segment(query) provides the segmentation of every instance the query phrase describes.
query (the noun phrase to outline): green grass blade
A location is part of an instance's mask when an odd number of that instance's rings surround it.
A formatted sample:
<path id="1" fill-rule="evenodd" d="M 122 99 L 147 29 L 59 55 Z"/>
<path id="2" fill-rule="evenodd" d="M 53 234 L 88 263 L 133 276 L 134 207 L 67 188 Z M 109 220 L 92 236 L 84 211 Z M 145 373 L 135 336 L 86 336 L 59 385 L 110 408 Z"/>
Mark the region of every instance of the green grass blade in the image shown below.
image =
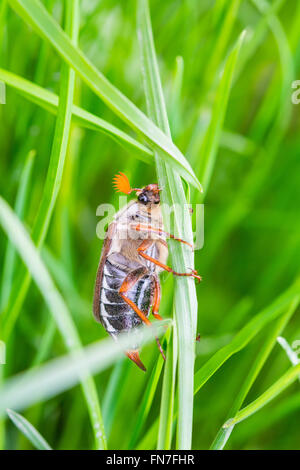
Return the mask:
<path id="1" fill-rule="evenodd" d="M 196 394 L 202 387 L 232 355 L 237 353 L 247 346 L 252 339 L 265 327 L 272 321 L 277 319 L 282 314 L 284 309 L 292 302 L 290 311 L 284 316 L 285 320 L 279 320 L 282 326 L 292 311 L 294 304 L 298 302 L 300 291 L 300 279 L 297 279 L 293 284 L 270 305 L 261 311 L 247 323 L 233 339 L 229 344 L 222 348 L 216 353 L 199 369 L 195 375 L 195 383 L 194 394 Z M 143 449 L 147 442 L 147 449 L 154 445 L 154 440 L 158 431 L 159 419 L 157 418 L 152 427 L 138 446 L 139 449 Z M 178 416 L 175 412 L 174 419 Z"/>
<path id="2" fill-rule="evenodd" d="M 57 330 L 55 321 L 53 317 L 49 316 L 47 320 L 46 325 L 44 330 L 43 341 L 36 354 L 32 362 L 32 367 L 35 367 L 39 365 L 44 362 L 47 358 L 47 357 L 51 356 L 51 352 L 53 345 L 53 341 Z"/>
<path id="3" fill-rule="evenodd" d="M 253 56 L 257 51 L 262 42 L 263 42 L 268 31 L 268 23 L 271 16 L 276 14 L 282 7 L 287 0 L 275 0 L 273 3 L 269 4 L 268 8 L 255 27 L 250 40 L 246 42 L 245 46 L 243 49 L 243 53 L 241 56 L 235 77 L 235 82 L 239 78 L 245 67 L 250 61 Z"/>
<path id="4" fill-rule="evenodd" d="M 107 437 L 109 438 L 110 433 L 114 418 L 115 418 L 120 396 L 120 390 L 126 377 L 128 373 L 129 363 L 125 358 L 123 358 L 115 364 L 114 368 L 112 372 L 102 401 L 103 419 Z"/>
<path id="5" fill-rule="evenodd" d="M 73 70 L 65 64 L 62 64 L 61 75 L 61 86 L 59 111 L 57 117 L 53 144 L 47 176 L 45 184 L 45 188 L 37 216 L 35 222 L 32 235 L 38 246 L 42 245 L 46 235 L 57 197 L 60 188 L 67 148 L 69 140 L 75 82 L 75 74 Z M 72 1 L 68 0 L 66 2 L 67 9 L 66 14 L 66 32 L 70 35 L 72 43 L 76 44 L 79 30 L 79 4 L 77 0 L 72 7 Z"/>
<path id="6" fill-rule="evenodd" d="M 127 447 L 129 449 L 134 449 L 139 438 L 144 424 L 149 414 L 153 401 L 157 387 L 161 374 L 164 362 L 162 356 L 160 355 L 153 370 L 145 391 L 143 394 L 143 398 L 136 416 L 135 423 L 132 434 L 131 433 L 131 438 Z M 162 346 L 165 351 L 170 337 L 170 330 L 166 335 L 166 341 L 163 342 Z"/>
<path id="7" fill-rule="evenodd" d="M 30 238 L 24 227 L 7 203 L 0 197 L 0 223 L 22 258 L 30 273 L 40 290 L 55 320 L 66 345 L 69 350 L 77 350 L 81 348 L 81 342 L 71 316 L 60 294 L 57 290 L 43 263 L 37 250 Z M 99 448 L 106 448 L 106 443 L 104 429 L 96 388 L 94 383 L 92 377 L 87 374 L 82 378 L 82 386 L 85 396 L 92 423 L 96 441 Z M 6 406 L 16 408 L 13 405 Z"/>
<path id="8" fill-rule="evenodd" d="M 123 146 L 128 152 L 132 153 L 146 163 L 152 163 L 154 158 L 153 151 L 113 125 L 93 114 L 73 104 L 72 111 L 74 121 L 80 126 L 103 133 L 113 139 L 119 144 Z M 57 95 L 11 72 L 0 68 L 0 80 L 18 91 L 27 98 L 33 102 L 54 114 L 57 114 L 58 105 L 59 99 Z"/>
<path id="9" fill-rule="evenodd" d="M 44 246 L 42 252 L 42 257 L 44 261 L 46 266 L 64 297 L 68 305 L 70 310 L 74 313 L 74 317 L 79 314 L 83 312 L 90 312 L 90 304 L 87 300 L 83 299 L 78 291 L 76 284 L 68 272 L 64 263 L 57 259 L 53 254 L 48 248 Z"/>
<path id="10" fill-rule="evenodd" d="M 179 407 L 178 418 L 177 446 L 182 449 L 190 449 L 192 438 L 193 406 L 194 362 L 195 353 L 194 348 L 197 317 L 197 300 L 194 280 L 185 278 L 175 280 L 175 312 L 178 334 Z M 148 2 L 144 0 L 140 0 L 138 4 L 137 21 L 144 75 L 144 83 L 146 94 L 148 111 L 150 116 L 166 133 L 170 134 L 169 126 L 159 73 L 152 33 Z M 185 193 L 179 176 L 170 169 L 162 160 L 160 152 L 156 154 L 156 165 L 159 183 L 164 189 L 162 196 L 163 202 L 171 205 L 186 207 Z M 185 272 L 188 267 L 193 269 L 194 263 L 193 254 L 183 245 L 169 243 L 173 267 L 178 272 Z M 186 240 L 192 240 L 192 232 L 190 216 L 184 217 L 176 210 L 174 214 L 174 230 L 177 235 Z"/>
<path id="11" fill-rule="evenodd" d="M 60 102 L 57 119 L 54 140 L 44 193 L 33 230 L 33 238 L 39 247 L 43 243 L 54 207 L 61 181 L 65 157 L 69 138 L 75 79 L 75 73 L 66 64 L 62 64 Z M 83 392 L 84 391 L 94 433 L 97 447 L 102 448 L 106 448 L 106 442 L 103 423 L 99 403 L 95 386 L 92 378 L 88 377 L 82 381 Z M 68 347 L 76 348 L 80 347 L 80 341 L 76 330 L 65 306 L 62 302 L 62 299 L 58 296 L 56 300 L 61 303 L 62 309 L 65 313 L 64 323 L 60 323 L 60 318 L 55 318 L 62 334 Z M 72 42 L 76 45 L 79 27 L 79 2 L 67 0 L 66 4 L 66 29 L 71 38 Z M 20 290 L 21 296 L 17 304 L 20 308 L 30 282 L 30 277 L 26 274 L 24 280 L 23 289 Z M 2 199 L 7 220 L 10 218 L 11 227 L 20 223 L 14 215 L 9 213 L 9 205 L 8 207 Z M 52 281 L 47 272 L 45 283 L 40 289 L 45 295 L 48 281 L 48 288 Z M 27 255 L 20 251 L 24 248 L 20 239 L 18 248 L 25 261 Z M 27 258 L 27 267 L 29 268 L 31 260 Z M 39 268 L 41 271 L 43 265 L 38 263 Z M 31 246 L 31 250 L 34 254 L 34 246 Z M 55 308 L 53 308 L 51 313 L 55 314 Z M 22 231 L 25 238 L 26 238 L 26 232 Z M 34 277 L 37 283 L 38 276 Z M 18 314 L 18 309 L 13 312 Z M 12 317 L 14 321 L 16 317 Z M 12 326 L 12 322 L 8 323 Z M 38 260 L 37 256 L 34 257 Z"/>
<path id="12" fill-rule="evenodd" d="M 289 369 L 289 370 L 276 382 L 259 397 L 251 403 L 236 414 L 236 416 L 230 419 L 224 424 L 224 428 L 230 427 L 244 420 L 258 411 L 276 397 L 282 392 L 297 379 L 300 373 L 300 364 L 299 364 Z"/>
<path id="13" fill-rule="evenodd" d="M 291 304 L 286 313 L 277 319 L 271 327 L 265 340 L 264 343 L 256 356 L 253 364 L 234 401 L 234 403 L 229 413 L 229 417 L 236 414 L 242 405 L 250 389 L 270 354 L 276 342 L 278 335 L 280 335 L 297 308 L 299 304 L 299 296 Z M 212 450 L 220 450 L 224 448 L 233 430 L 234 426 L 225 429 L 222 427 L 219 431 L 211 447 Z"/>
<path id="14" fill-rule="evenodd" d="M 6 0 L 3 0 L 0 6 L 0 49 L 0 53 L 2 57 L 3 44 L 5 42 L 3 41 L 5 34 L 5 24 L 8 6 Z"/>
<path id="15" fill-rule="evenodd" d="M 26 159 L 22 173 L 20 177 L 20 182 L 16 199 L 15 206 L 15 212 L 18 217 L 23 220 L 24 213 L 29 190 L 29 186 L 32 170 L 34 159 L 36 152 L 33 150 L 31 150 L 28 155 Z M 15 251 L 8 239 L 7 247 L 4 259 L 3 267 L 2 284 L 0 304 L 0 311 L 2 311 L 4 307 L 8 302 L 11 291 L 12 286 L 13 276 L 15 261 Z"/>
<path id="16" fill-rule="evenodd" d="M 251 156 L 254 152 L 259 150 L 253 141 L 242 135 L 237 133 L 233 133 L 228 131 L 223 130 L 221 136 L 220 140 L 220 144 L 223 148 L 231 150 L 234 153 L 247 157 Z"/>
<path id="17" fill-rule="evenodd" d="M 9 0 L 10 6 L 44 38 L 49 41 L 66 62 L 77 71 L 77 72 L 86 83 L 117 115 L 131 126 L 136 131 L 142 133 L 147 140 L 154 146 L 162 150 L 162 158 L 166 159 L 171 165 L 177 169 L 183 177 L 201 191 L 200 184 L 186 159 L 168 137 L 143 113 L 125 96 L 116 88 L 96 69 L 79 49 L 72 43 L 68 37 L 43 6 L 38 0 Z"/>
<path id="18" fill-rule="evenodd" d="M 172 441 L 174 410 L 175 390 L 177 363 L 177 342 L 178 342 L 176 330 L 176 323 L 173 328 L 172 335 L 170 339 L 164 372 L 159 420 L 158 438 L 157 445 L 157 450 L 170 450 Z"/>
<path id="19" fill-rule="evenodd" d="M 271 321 L 276 319 L 280 315 L 281 315 L 284 308 L 297 298 L 300 293 L 300 279 L 297 279 L 294 284 L 283 293 L 269 306 L 264 309 L 252 319 L 240 330 L 229 344 L 222 348 L 209 359 L 198 371 L 195 376 L 195 393 L 197 393 L 200 389 L 219 368 L 234 354 L 241 350 Z"/>
<path id="20" fill-rule="evenodd" d="M 71 316 L 61 296 L 57 290 L 42 261 L 40 256 L 22 224 L 6 202 L 0 196 L 0 223 L 22 258 L 30 273 L 40 290 L 55 320 L 66 345 L 69 350 L 76 350 L 80 349 L 81 345 L 79 337 Z M 96 388 L 92 378 L 87 373 L 81 383 L 86 399 L 97 444 L 101 448 L 105 448 L 106 444 L 103 424 Z M 15 406 L 7 405 L 14 408 Z"/>
<path id="21" fill-rule="evenodd" d="M 0 417 L 4 414 L 6 409 L 10 407 L 19 410 L 23 409 L 37 402 L 51 398 L 77 385 L 83 378 L 87 379 L 89 374 L 95 374 L 105 369 L 115 362 L 124 355 L 123 351 L 130 349 L 137 339 L 141 345 L 153 342 L 153 336 L 162 336 L 165 332 L 165 326 L 172 324 L 171 320 L 163 320 L 165 321 L 153 323 L 150 327 L 145 326 L 120 335 L 117 343 L 110 338 L 103 340 L 97 342 L 59 358 L 52 360 L 37 368 L 19 374 L 7 380 L 5 384 L 0 389 Z M 99 434 L 101 430 L 98 429 Z"/>
<path id="22" fill-rule="evenodd" d="M 32 239 L 39 249 L 44 241 L 54 209 L 61 183 L 69 138 L 72 112 L 75 78 L 75 73 L 67 65 L 63 63 L 61 69 L 60 92 L 59 105 L 50 159 L 44 190 L 32 231 Z M 2 324 L 2 333 L 4 340 L 8 338 L 16 321 L 27 293 L 30 283 L 30 278 L 29 273 L 23 270 L 23 276 L 20 282 L 15 284 L 8 307 L 3 313 Z M 78 0 L 71 2 L 68 0 L 66 4 L 67 8 L 66 17 L 66 28 L 71 37 L 72 41 L 76 44 L 79 25 Z"/>
<path id="23" fill-rule="evenodd" d="M 278 403 L 273 403 L 271 413 L 268 413 L 266 409 L 263 413 L 257 413 L 252 416 L 252 420 L 251 426 L 243 429 L 239 428 L 239 437 L 241 437 L 244 442 L 248 442 L 253 435 L 258 435 L 269 430 L 273 431 L 273 429 L 285 419 L 290 419 L 298 413 L 300 408 L 300 395 L 298 391 L 290 394 L 283 399 L 278 401 Z"/>
<path id="24" fill-rule="evenodd" d="M 176 138 L 181 132 L 183 128 L 182 115 L 182 91 L 184 72 L 184 61 L 181 56 L 177 56 L 175 62 L 175 67 L 170 94 L 171 94 L 171 103 L 168 103 L 168 116 L 170 116 L 170 120 L 169 122 L 171 130 L 171 134 Z"/>
<path id="25" fill-rule="evenodd" d="M 127 449 L 131 440 L 134 449 L 158 449 L 166 452 L 189 443 L 183 441 L 182 430 L 186 426 L 188 440 L 192 422 L 192 449 L 299 449 L 298 427 L 300 404 L 299 379 L 274 400 L 240 424 L 223 429 L 222 425 L 261 395 L 291 367 L 298 364 L 296 339 L 300 338 L 299 306 L 283 331 L 291 307 L 300 293 L 294 282 L 299 275 L 300 222 L 299 213 L 299 106 L 294 105 L 300 86 L 296 90 L 300 61 L 299 27 L 300 3 L 283 0 L 218 0 L 210 1 L 148 0 L 151 20 L 137 38 L 136 3 L 80 0 L 80 34 L 75 49 L 98 70 L 154 123 L 187 159 L 198 179 L 206 141 L 208 186 L 204 188 L 205 211 L 196 204 L 204 201 L 193 186 L 184 181 L 160 148 L 112 110 L 74 69 L 76 76 L 69 141 L 60 187 L 43 245 L 34 244 L 55 287 L 64 302 L 84 347 L 99 341 L 101 350 L 90 371 L 84 358 L 78 371 L 68 366 L 89 351 L 79 350 L 77 355 L 71 356 L 55 319 L 18 251 L 0 227 L 0 363 L 6 345 L 6 364 L 0 367 L 0 403 L 20 414 L 40 432 L 55 450 L 95 449 L 95 439 L 86 400 L 80 382 L 86 372 L 100 372 L 94 377 L 109 449 Z M 152 337 L 144 352 L 148 370 L 144 374 L 121 353 L 107 348 L 105 328 L 93 321 L 91 306 L 94 280 L 102 242 L 94 232 L 112 219 L 113 206 L 117 211 L 126 202 L 111 190 L 111 177 L 120 169 L 136 188 L 156 182 L 163 186 L 162 201 L 179 203 L 178 211 L 163 221 L 167 231 L 190 240 L 189 222 L 182 224 L 182 200 L 190 202 L 195 211 L 190 216 L 197 248 L 205 241 L 201 251 L 179 250 L 175 241 L 168 241 L 170 258 L 167 265 L 186 271 L 195 264 L 204 280 L 196 289 L 198 300 L 198 322 L 193 335 L 197 306 L 192 304 L 193 282 L 182 282 L 170 273 L 161 273 L 161 316 L 174 318 L 177 334 L 166 350 L 166 358 L 157 383 L 149 385 L 159 357 Z M 22 7 L 21 17 L 11 6 L 14 0 L 0 0 L 0 103 L 0 152 L 0 194 L 15 212 L 21 177 L 29 151 L 36 148 L 28 201 L 19 199 L 25 208 L 23 218 L 17 214 L 30 236 L 44 191 L 62 89 L 61 65 L 69 66 L 73 57 L 65 58 L 52 43 L 63 39 L 59 32 L 65 29 L 65 7 L 68 0 L 26 0 L 26 6 L 42 4 L 55 24 L 53 30 L 38 34 L 29 14 L 24 22 L 24 0 L 16 0 Z M 34 448 L 2 409 L 0 419 L 0 449 L 30 449 Z M 247 31 L 235 65 L 227 103 L 223 116 L 216 102 L 227 65 L 242 30 Z M 188 389 L 194 391 L 192 420 L 189 407 L 180 402 Z M 195 350 L 194 377 L 186 359 Z M 4 277 L 8 286 L 4 302 L 1 289 Z M 7 245 L 15 254 L 13 264 L 7 254 Z M 153 34 L 142 43 L 152 24 Z M 141 427 L 136 421 L 139 415 L 144 421 Z M 14 382 L 21 371 L 22 382 Z M 201 341 L 193 341 L 199 331 Z M 213 111 L 215 129 L 211 130 Z"/>
<path id="26" fill-rule="evenodd" d="M 145 434 L 138 444 L 136 448 L 136 450 L 153 450 L 156 440 L 157 442 L 157 437 L 159 429 L 159 422 L 158 417 L 152 424 L 146 432 Z"/>
<path id="27" fill-rule="evenodd" d="M 232 0 L 232 1 L 223 5 L 219 14 L 220 17 L 224 17 L 220 30 L 217 35 L 216 40 L 212 48 L 212 54 L 207 65 L 205 72 L 205 80 L 206 85 L 210 85 L 212 78 L 216 76 L 216 72 L 220 63 L 222 63 L 223 54 L 226 49 L 232 30 L 240 6 L 241 0 Z M 224 14 L 224 9 L 226 10 Z"/>
<path id="28" fill-rule="evenodd" d="M 297 354 L 292 348 L 286 340 L 286 339 L 280 336 L 278 336 L 277 341 L 286 353 L 287 356 L 292 364 L 295 365 L 299 364 L 300 360 Z M 299 379 L 300 381 L 300 376 Z"/>
<path id="29" fill-rule="evenodd" d="M 41 450 L 52 450 L 49 445 L 43 437 L 34 427 L 29 421 L 22 416 L 11 409 L 7 409 L 7 414 L 11 420 L 24 436 L 28 438 L 28 439 L 36 449 Z"/>
<path id="30" fill-rule="evenodd" d="M 231 86 L 239 52 L 241 47 L 245 32 L 243 32 L 240 36 L 232 51 L 229 55 L 225 65 L 221 80 L 216 93 L 211 119 L 210 123 L 206 132 L 200 154 L 199 166 L 196 171 L 203 186 L 206 195 L 212 175 L 221 134 L 229 97 Z"/>
<path id="31" fill-rule="evenodd" d="M 295 75 L 293 57 L 290 48 L 288 40 L 280 24 L 274 14 L 273 8 L 267 9 L 265 4 L 261 4 L 261 10 L 266 11 L 266 21 L 272 25 L 272 29 L 278 49 L 279 53 L 281 73 L 281 84 L 279 79 L 275 80 L 269 90 L 272 88 L 272 93 L 268 91 L 262 105 L 265 109 L 272 108 L 275 114 L 271 114 L 267 120 L 265 113 L 261 112 L 256 113 L 260 116 L 259 122 L 255 118 L 255 127 L 261 131 L 261 129 L 270 129 L 267 135 L 259 138 L 263 141 L 264 149 L 254 156 L 254 162 L 252 167 L 247 173 L 233 201 L 222 211 L 217 219 L 214 223 L 215 227 L 211 230 L 210 239 L 211 250 L 209 255 L 205 261 L 209 264 L 213 262 L 213 258 L 231 232 L 235 229 L 252 209 L 254 202 L 264 187 L 264 184 L 271 172 L 278 149 L 289 125 L 292 107 L 290 97 L 290 85 Z M 295 16 L 295 20 L 291 25 L 289 32 L 290 35 L 298 34 L 298 29 L 299 17 Z M 279 103 L 275 96 L 279 96 L 279 88 L 280 90 L 280 98 Z M 277 108 L 273 108 L 275 101 Z M 252 134 L 251 138 L 256 140 Z"/>

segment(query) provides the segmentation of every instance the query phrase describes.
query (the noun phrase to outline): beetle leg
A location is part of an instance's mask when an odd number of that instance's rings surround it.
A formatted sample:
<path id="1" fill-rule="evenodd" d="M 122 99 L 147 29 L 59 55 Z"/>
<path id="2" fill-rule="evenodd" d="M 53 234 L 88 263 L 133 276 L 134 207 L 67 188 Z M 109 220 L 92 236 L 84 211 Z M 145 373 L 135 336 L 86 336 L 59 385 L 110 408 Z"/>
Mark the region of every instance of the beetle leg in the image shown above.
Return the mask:
<path id="1" fill-rule="evenodd" d="M 154 276 L 154 299 L 152 309 L 152 313 L 155 318 L 159 320 L 162 320 L 162 317 L 158 314 L 160 303 L 161 297 L 161 293 L 160 284 L 157 276 Z"/>
<path id="2" fill-rule="evenodd" d="M 147 268 L 141 268 L 141 269 L 129 273 L 125 278 L 119 290 L 119 294 L 123 299 L 137 314 L 146 325 L 151 325 L 151 323 L 144 313 L 140 310 L 136 304 L 130 299 L 126 295 L 139 280 L 148 272 Z"/>
<path id="3" fill-rule="evenodd" d="M 146 259 L 170 273 L 177 276 L 193 277 L 198 280 L 199 283 L 202 280 L 200 275 L 198 275 L 197 271 L 192 269 L 190 273 L 179 273 L 175 271 L 170 267 L 162 263 L 156 259 L 151 257 L 144 252 L 152 245 L 153 241 L 154 240 L 151 240 L 145 239 L 138 248 L 137 250 L 140 256 L 141 256 Z"/>
<path id="4" fill-rule="evenodd" d="M 146 316 L 131 299 L 128 298 L 126 294 L 132 288 L 137 281 L 147 273 L 147 268 L 141 268 L 139 273 L 136 271 L 128 274 L 124 280 L 119 290 L 119 294 L 126 303 L 130 306 L 146 325 L 150 326 L 151 324 L 150 320 Z M 165 356 L 161 345 L 158 338 L 155 337 L 159 350 L 165 361 Z"/>
<path id="5" fill-rule="evenodd" d="M 170 238 L 174 240 L 178 241 L 189 246 L 193 249 L 193 247 L 190 243 L 186 241 L 176 237 L 173 235 L 158 228 L 154 227 L 150 226 L 152 225 L 142 224 L 136 224 L 138 225 L 133 225 L 132 228 L 137 231 L 149 232 L 156 233 L 160 235 L 164 235 L 166 238 Z"/>

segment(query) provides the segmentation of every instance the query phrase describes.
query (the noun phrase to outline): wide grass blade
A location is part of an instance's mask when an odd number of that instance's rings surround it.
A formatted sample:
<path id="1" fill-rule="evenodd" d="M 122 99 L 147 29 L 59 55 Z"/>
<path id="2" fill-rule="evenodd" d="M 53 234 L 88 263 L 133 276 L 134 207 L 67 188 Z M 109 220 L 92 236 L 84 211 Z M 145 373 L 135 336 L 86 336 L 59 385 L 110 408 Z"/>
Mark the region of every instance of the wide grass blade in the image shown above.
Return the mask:
<path id="1" fill-rule="evenodd" d="M 154 336 L 162 336 L 165 332 L 165 326 L 172 324 L 171 320 L 163 320 L 165 321 L 153 323 L 150 327 L 145 326 L 120 335 L 117 343 L 110 338 L 105 339 L 81 349 L 74 350 L 71 354 L 66 355 L 60 358 L 52 360 L 37 368 L 21 373 L 16 376 L 9 379 L 0 389 L 0 416 L 4 414 L 8 407 L 21 410 L 37 402 L 48 399 L 57 395 L 60 393 L 73 387 L 81 381 L 83 376 L 87 381 L 90 374 L 95 374 L 107 368 L 124 355 L 123 351 L 130 349 L 137 340 L 143 345 L 153 341 Z M 99 439 L 102 431 L 98 428 Z"/>
<path id="2" fill-rule="evenodd" d="M 116 114 L 135 130 L 143 135 L 154 147 L 162 150 L 162 158 L 168 161 L 183 177 L 201 191 L 200 184 L 186 159 L 168 137 L 143 113 L 124 95 L 106 79 L 76 46 L 71 42 L 69 38 L 55 21 L 48 13 L 39 0 L 9 0 L 10 6 L 44 38 L 49 41 L 66 62 L 77 71 L 77 72 L 86 83 Z"/>
<path id="3" fill-rule="evenodd" d="M 181 449 L 190 449 L 192 438 L 193 408 L 194 358 L 195 333 L 197 320 L 197 300 L 194 280 L 182 278 L 175 280 L 175 312 L 178 334 L 178 375 L 179 385 L 177 446 Z M 144 0 L 139 0 L 137 13 L 138 33 L 140 44 L 143 67 L 143 75 L 149 115 L 169 136 L 170 131 L 157 62 L 151 25 L 148 2 Z M 179 175 L 166 165 L 161 157 L 161 152 L 156 153 L 156 165 L 159 183 L 164 189 L 162 196 L 163 202 L 170 206 L 184 207 L 187 213 L 187 203 L 184 190 Z M 194 265 L 193 253 L 183 245 L 170 243 L 171 255 L 173 267 L 178 272 L 185 272 L 187 267 L 192 269 Z M 176 209 L 174 215 L 174 232 L 182 239 L 192 242 L 192 229 L 189 214 L 184 218 Z M 166 220 L 165 214 L 163 209 L 164 220 Z"/>
<path id="4" fill-rule="evenodd" d="M 259 397 L 251 403 L 236 414 L 236 416 L 230 419 L 224 424 L 224 428 L 230 427 L 244 420 L 259 410 L 275 398 L 289 386 L 297 379 L 300 373 L 300 364 L 299 364 L 289 369 L 276 383 L 275 383 L 268 389 Z"/>
<path id="5" fill-rule="evenodd" d="M 74 122 L 80 126 L 103 133 L 113 139 L 119 144 L 123 146 L 129 153 L 133 152 L 136 157 L 147 163 L 152 163 L 154 159 L 153 151 L 110 123 L 87 111 L 73 104 L 72 110 Z M 50 91 L 39 86 L 11 72 L 0 68 L 0 80 L 14 88 L 27 98 L 33 102 L 54 114 L 57 114 L 59 100 L 58 96 Z"/>
<path id="6" fill-rule="evenodd" d="M 28 439 L 36 449 L 41 450 L 52 450 L 48 443 L 29 421 L 22 416 L 11 409 L 7 409 L 7 414 L 11 420 L 15 425 Z"/>
<path id="7" fill-rule="evenodd" d="M 183 278 L 175 281 L 175 312 L 178 334 L 178 381 L 179 391 L 178 396 L 179 406 L 178 419 L 177 446 L 181 449 L 190 449 L 192 440 L 193 410 L 194 361 L 195 357 L 195 334 L 197 319 L 197 300 L 194 280 Z M 170 135 L 170 131 L 158 68 L 152 32 L 148 2 L 144 0 L 139 0 L 137 17 L 138 29 L 143 65 L 143 75 L 149 115 L 164 131 Z M 156 156 L 156 166 L 159 183 L 164 189 L 162 196 L 164 201 L 169 207 L 176 206 L 183 207 L 187 210 L 187 203 L 183 187 L 178 175 L 165 165 L 161 158 L 160 151 Z M 187 266 L 192 269 L 194 265 L 193 254 L 183 245 L 177 244 L 175 248 L 171 243 L 171 256 L 174 269 L 178 272 L 186 272 Z M 189 216 L 183 217 L 175 209 L 174 218 L 174 232 L 186 240 L 192 241 L 192 230 Z"/>

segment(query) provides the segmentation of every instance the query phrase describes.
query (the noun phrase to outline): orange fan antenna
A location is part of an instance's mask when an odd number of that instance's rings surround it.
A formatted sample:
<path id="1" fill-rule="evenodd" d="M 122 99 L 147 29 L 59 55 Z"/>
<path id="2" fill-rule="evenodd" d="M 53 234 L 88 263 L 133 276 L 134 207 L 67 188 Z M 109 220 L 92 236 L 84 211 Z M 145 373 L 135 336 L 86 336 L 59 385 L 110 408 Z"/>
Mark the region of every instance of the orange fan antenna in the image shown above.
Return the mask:
<path id="1" fill-rule="evenodd" d="M 113 179 L 113 184 L 114 188 L 117 192 L 121 192 L 126 194 L 130 194 L 132 191 L 129 181 L 127 177 L 124 173 L 120 172 L 118 173 L 120 174 L 115 175 Z"/>

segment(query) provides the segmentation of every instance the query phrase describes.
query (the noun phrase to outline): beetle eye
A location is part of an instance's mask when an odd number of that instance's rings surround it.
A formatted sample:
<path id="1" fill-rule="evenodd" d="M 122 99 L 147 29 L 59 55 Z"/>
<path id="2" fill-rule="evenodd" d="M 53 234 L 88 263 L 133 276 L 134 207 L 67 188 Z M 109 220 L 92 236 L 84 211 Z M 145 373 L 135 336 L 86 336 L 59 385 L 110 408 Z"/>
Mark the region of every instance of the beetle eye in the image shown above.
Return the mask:
<path id="1" fill-rule="evenodd" d="M 138 199 L 141 203 L 146 204 L 148 201 L 148 199 L 146 195 L 142 193 L 138 196 Z"/>

